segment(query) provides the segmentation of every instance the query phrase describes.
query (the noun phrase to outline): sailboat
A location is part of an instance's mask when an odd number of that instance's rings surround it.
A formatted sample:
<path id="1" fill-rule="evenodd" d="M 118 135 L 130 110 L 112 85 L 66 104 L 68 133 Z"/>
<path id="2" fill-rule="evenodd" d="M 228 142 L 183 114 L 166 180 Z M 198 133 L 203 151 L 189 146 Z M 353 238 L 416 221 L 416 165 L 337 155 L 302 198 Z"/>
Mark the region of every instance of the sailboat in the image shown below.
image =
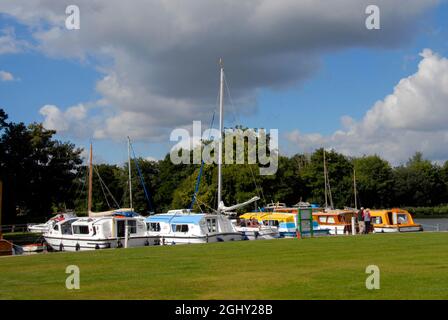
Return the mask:
<path id="1" fill-rule="evenodd" d="M 55 223 L 44 235 L 45 240 L 52 249 L 58 251 L 82 251 L 99 249 L 129 247 L 134 247 L 154 245 L 159 243 L 159 237 L 147 234 L 145 218 L 133 211 L 132 200 L 131 167 L 130 156 L 130 140 L 128 137 L 129 192 L 130 196 L 130 208 L 122 208 L 114 210 L 101 212 L 92 212 L 92 177 L 93 173 L 92 158 L 92 145 L 90 145 L 89 180 L 88 205 L 88 217 L 79 217 L 68 219 Z"/>
<path id="2" fill-rule="evenodd" d="M 220 60 L 220 95 L 219 99 L 220 105 L 220 121 L 219 128 L 221 135 L 218 146 L 218 207 L 214 213 L 196 213 L 189 209 L 170 210 L 166 213 L 158 214 L 150 216 L 146 219 L 148 230 L 148 235 L 160 236 L 161 245 L 169 245 L 193 243 L 202 243 L 243 240 L 243 233 L 237 231 L 234 225 L 226 215 L 226 213 L 258 200 L 257 196 L 246 202 L 229 207 L 225 206 L 222 200 L 222 167 L 223 135 L 223 116 L 224 74 L 224 70 L 222 60 Z"/>
<path id="3" fill-rule="evenodd" d="M 334 208 L 328 172 L 327 167 L 326 156 L 326 152 L 324 147 L 323 152 L 324 180 L 325 188 L 325 206 L 323 210 L 315 212 L 313 212 L 313 221 L 318 224 L 317 230 L 323 230 L 327 231 L 332 235 L 342 235 L 351 233 L 352 225 L 352 217 L 356 217 L 357 213 L 357 210 L 348 208 L 343 210 Z"/>

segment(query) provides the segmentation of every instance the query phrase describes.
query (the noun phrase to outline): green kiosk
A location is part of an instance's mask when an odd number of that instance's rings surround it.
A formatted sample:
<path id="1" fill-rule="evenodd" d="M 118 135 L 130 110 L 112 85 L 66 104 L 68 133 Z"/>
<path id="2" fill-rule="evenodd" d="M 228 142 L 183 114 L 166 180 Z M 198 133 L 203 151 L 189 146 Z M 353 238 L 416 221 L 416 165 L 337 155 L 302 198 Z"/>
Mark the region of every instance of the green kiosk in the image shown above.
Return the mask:
<path id="1" fill-rule="evenodd" d="M 297 219 L 297 228 L 296 232 L 297 234 L 297 238 L 300 239 L 304 237 L 302 236 L 308 236 L 313 237 L 313 224 L 312 213 L 312 209 L 311 207 L 308 207 L 304 208 L 298 208 Z"/>

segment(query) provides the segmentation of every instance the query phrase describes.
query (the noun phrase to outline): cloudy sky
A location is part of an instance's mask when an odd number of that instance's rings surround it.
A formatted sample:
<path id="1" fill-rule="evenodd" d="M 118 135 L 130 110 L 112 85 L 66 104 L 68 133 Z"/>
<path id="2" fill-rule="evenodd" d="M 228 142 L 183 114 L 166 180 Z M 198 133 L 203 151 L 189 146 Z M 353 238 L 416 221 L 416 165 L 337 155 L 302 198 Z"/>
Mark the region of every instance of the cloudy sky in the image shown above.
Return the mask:
<path id="1" fill-rule="evenodd" d="M 342 0 L 328 1 L 306 0 L 221 0 L 137 0 L 130 2 L 119 0 L 0 0 L 0 104 L 14 121 L 42 121 L 46 127 L 58 130 L 58 138 L 71 140 L 84 147 L 93 139 L 98 160 L 121 163 L 126 157 L 126 136 L 132 136 L 139 156 L 161 158 L 170 148 L 169 133 L 175 128 L 189 128 L 194 120 L 202 120 L 206 128 L 215 109 L 219 78 L 218 59 L 223 57 L 232 103 L 226 95 L 226 126 L 240 125 L 280 129 L 280 153 L 310 152 L 322 146 L 352 155 L 377 153 L 398 165 L 417 151 L 422 151 L 429 158 L 436 161 L 448 159 L 448 4 L 442 0 Z M 366 8 L 370 3 L 380 7 L 381 30 L 368 30 L 365 26 Z M 66 7 L 73 4 L 80 8 L 81 30 L 66 30 Z"/>

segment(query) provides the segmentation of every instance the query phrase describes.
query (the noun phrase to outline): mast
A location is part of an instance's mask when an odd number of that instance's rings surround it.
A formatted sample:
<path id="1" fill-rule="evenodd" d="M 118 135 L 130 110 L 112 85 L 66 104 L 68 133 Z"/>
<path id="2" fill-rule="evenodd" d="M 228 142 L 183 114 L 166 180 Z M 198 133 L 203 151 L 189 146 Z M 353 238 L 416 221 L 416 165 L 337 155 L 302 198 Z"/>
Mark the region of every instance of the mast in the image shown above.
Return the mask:
<path id="1" fill-rule="evenodd" d="M 323 157 L 324 171 L 324 175 L 325 193 L 325 208 L 328 208 L 328 202 L 327 193 L 328 195 L 327 186 L 327 178 L 326 163 L 326 159 L 325 148 L 323 148 Z"/>
<path id="2" fill-rule="evenodd" d="M 93 153 L 92 142 L 90 145 L 90 149 L 89 168 L 89 172 L 88 191 L 88 215 L 90 216 L 91 211 L 92 207 L 92 186 L 93 168 L 92 163 L 93 157 Z"/>
<path id="3" fill-rule="evenodd" d="M 356 180 L 356 171 L 354 167 L 353 172 L 353 176 L 354 192 L 354 199 L 355 209 L 357 209 L 357 197 Z"/>
<path id="4" fill-rule="evenodd" d="M 222 200 L 222 161 L 223 137 L 224 139 L 223 130 L 223 107 L 224 85 L 224 73 L 223 62 L 221 58 L 219 62 L 220 66 L 220 107 L 219 128 L 220 134 L 218 150 L 218 197 L 217 201 L 218 205 L 218 212 L 220 212 L 219 206 Z"/>
<path id="5" fill-rule="evenodd" d="M 130 147 L 131 149 L 130 138 L 128 135 L 128 170 L 129 188 L 130 206 L 131 209 L 133 209 L 132 192 L 132 182 L 131 177 L 132 179 L 131 170 L 131 155 L 130 157 L 131 152 Z"/>

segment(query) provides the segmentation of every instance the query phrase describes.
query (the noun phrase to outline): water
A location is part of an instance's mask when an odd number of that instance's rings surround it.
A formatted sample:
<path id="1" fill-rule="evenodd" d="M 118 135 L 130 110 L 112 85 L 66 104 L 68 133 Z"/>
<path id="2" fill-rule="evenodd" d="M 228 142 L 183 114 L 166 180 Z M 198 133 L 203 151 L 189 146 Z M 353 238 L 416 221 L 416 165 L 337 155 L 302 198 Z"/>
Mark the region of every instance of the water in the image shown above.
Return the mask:
<path id="1" fill-rule="evenodd" d="M 418 218 L 414 219 L 414 222 L 422 225 L 424 229 L 424 231 L 437 231 L 437 225 L 439 225 L 439 231 L 448 231 L 448 218 L 433 218 L 435 219 L 429 218 L 416 219 Z"/>

